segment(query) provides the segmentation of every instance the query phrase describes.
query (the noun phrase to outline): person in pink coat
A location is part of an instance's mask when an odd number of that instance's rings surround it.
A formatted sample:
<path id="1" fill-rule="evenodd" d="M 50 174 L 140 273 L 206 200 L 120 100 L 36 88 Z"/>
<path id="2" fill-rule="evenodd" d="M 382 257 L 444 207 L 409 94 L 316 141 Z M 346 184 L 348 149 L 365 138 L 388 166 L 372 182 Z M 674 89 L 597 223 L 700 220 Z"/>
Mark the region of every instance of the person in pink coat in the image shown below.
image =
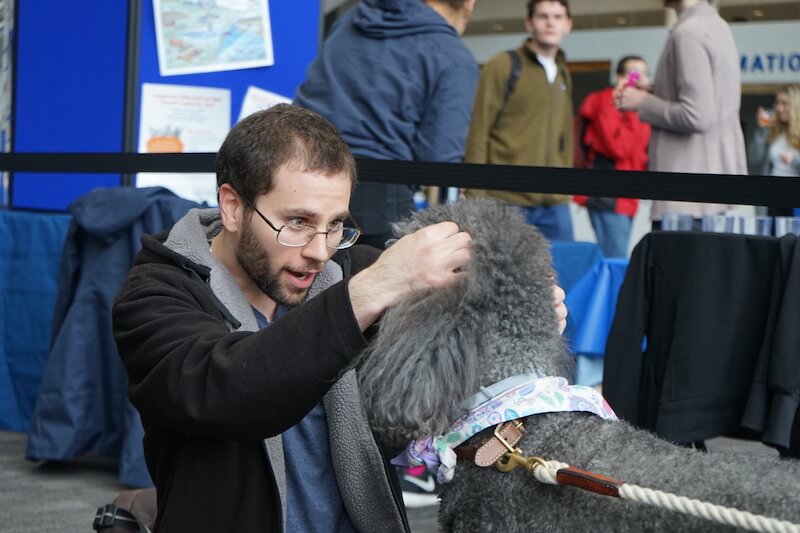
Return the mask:
<path id="1" fill-rule="evenodd" d="M 664 0 L 664 5 L 677 11 L 678 19 L 669 36 L 658 65 L 651 94 L 645 88 L 618 86 L 614 100 L 619 109 L 637 111 L 641 119 L 653 126 L 649 155 L 649 170 L 667 172 L 747 174 L 745 142 L 740 123 L 741 77 L 738 51 L 729 26 L 706 0 Z M 726 205 L 654 200 L 651 213 L 655 228 L 659 228 L 662 213 L 688 213 L 698 219 L 705 215 L 719 214 L 732 207 Z"/>

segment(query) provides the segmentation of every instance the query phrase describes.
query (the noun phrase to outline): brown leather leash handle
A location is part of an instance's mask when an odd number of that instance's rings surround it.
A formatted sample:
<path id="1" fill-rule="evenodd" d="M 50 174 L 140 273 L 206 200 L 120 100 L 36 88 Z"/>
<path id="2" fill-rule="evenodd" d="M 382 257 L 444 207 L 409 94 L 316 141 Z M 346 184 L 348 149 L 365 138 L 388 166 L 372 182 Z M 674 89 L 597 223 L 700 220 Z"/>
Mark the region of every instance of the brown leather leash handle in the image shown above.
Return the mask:
<path id="1" fill-rule="evenodd" d="M 619 489 L 623 483 L 615 479 L 573 467 L 568 467 L 557 470 L 556 479 L 559 484 L 573 486 L 585 490 L 607 496 L 620 498 Z"/>

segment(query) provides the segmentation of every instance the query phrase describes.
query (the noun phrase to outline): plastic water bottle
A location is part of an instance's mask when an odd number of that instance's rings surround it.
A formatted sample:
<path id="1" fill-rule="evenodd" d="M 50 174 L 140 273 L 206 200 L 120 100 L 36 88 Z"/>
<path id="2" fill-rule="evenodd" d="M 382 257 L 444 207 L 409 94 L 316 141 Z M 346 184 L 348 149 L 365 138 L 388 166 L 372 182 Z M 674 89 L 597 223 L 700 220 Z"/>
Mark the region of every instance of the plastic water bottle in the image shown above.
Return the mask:
<path id="1" fill-rule="evenodd" d="M 415 205 L 415 209 L 418 211 L 424 210 L 428 207 L 428 203 L 427 198 L 424 192 L 418 189 L 413 195 L 413 200 Z"/>

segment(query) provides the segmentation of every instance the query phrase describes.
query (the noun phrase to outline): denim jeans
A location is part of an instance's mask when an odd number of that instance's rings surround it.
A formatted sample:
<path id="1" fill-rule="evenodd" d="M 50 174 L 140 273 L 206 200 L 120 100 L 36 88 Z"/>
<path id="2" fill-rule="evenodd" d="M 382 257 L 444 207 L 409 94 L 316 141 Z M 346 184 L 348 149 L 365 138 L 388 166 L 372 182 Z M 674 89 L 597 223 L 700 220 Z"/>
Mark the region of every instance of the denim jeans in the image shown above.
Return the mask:
<path id="1" fill-rule="evenodd" d="M 628 247 L 632 225 L 632 217 L 615 213 L 610 211 L 604 211 L 588 208 L 589 217 L 595 233 L 597 241 L 603 252 L 604 256 L 610 258 L 627 257 Z"/>
<path id="2" fill-rule="evenodd" d="M 530 207 L 520 206 L 526 219 L 526 223 L 536 226 L 540 231 L 544 237 L 551 241 L 574 241 L 573 230 L 571 217 L 568 204 L 559 204 L 552 206 Z"/>

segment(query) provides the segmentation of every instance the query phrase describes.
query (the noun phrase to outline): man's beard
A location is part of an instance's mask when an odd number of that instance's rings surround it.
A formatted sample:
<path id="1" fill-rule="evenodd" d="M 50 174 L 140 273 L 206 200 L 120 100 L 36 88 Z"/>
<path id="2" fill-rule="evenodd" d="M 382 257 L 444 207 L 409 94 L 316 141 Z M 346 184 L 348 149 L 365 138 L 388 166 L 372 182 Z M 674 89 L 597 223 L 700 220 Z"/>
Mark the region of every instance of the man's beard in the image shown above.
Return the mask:
<path id="1" fill-rule="evenodd" d="M 266 250 L 261 244 L 252 229 L 248 222 L 243 227 L 236 251 L 236 256 L 239 264 L 261 291 L 278 304 L 287 307 L 294 307 L 301 304 L 309 289 L 300 289 L 282 284 L 280 280 L 281 269 L 275 269 Z M 316 269 L 321 269 L 323 265 L 307 265 Z"/>

